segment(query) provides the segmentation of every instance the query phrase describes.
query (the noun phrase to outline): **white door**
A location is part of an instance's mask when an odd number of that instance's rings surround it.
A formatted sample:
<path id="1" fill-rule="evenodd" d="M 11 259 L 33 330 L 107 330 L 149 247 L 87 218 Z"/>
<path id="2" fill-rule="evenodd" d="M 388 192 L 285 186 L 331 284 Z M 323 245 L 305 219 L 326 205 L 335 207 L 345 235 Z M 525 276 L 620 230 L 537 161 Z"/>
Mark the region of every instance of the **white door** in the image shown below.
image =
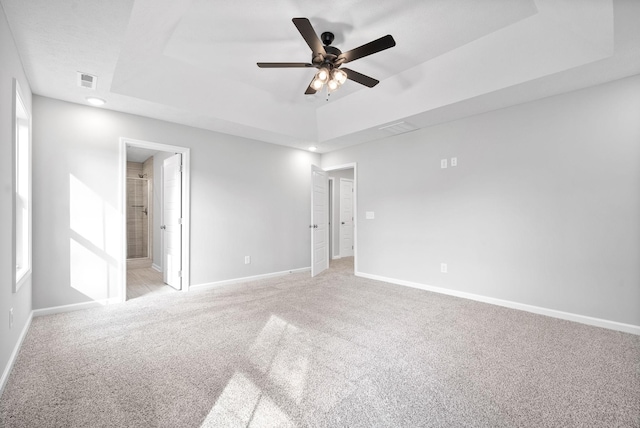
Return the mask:
<path id="1" fill-rule="evenodd" d="M 311 273 L 312 277 L 317 275 L 328 268 L 329 263 L 328 252 L 328 176 L 326 172 L 313 164 L 311 167 L 311 223 L 310 227 L 311 231 Z"/>
<path id="2" fill-rule="evenodd" d="M 340 256 L 343 257 L 353 256 L 353 180 L 341 178 L 340 183 Z"/>
<path id="3" fill-rule="evenodd" d="M 163 270 L 164 282 L 174 288 L 180 290 L 181 288 L 181 256 L 182 234 L 182 215 L 181 211 L 182 203 L 182 184 L 181 161 L 181 154 L 177 154 L 164 160 L 163 167 L 163 241 Z"/>

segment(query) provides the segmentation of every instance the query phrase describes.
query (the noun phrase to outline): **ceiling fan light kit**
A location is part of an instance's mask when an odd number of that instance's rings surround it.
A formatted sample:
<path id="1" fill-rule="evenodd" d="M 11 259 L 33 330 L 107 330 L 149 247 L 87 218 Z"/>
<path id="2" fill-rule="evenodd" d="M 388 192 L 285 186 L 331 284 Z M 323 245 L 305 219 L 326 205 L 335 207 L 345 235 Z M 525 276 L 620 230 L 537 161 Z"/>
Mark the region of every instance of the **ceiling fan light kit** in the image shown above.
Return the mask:
<path id="1" fill-rule="evenodd" d="M 329 70 L 329 67 L 323 65 L 316 74 L 314 79 L 311 84 L 312 88 L 318 91 L 326 84 L 329 90 L 332 91 L 336 90 L 340 86 L 347 80 L 347 74 L 343 71 L 336 68 Z"/>
<path id="2" fill-rule="evenodd" d="M 346 68 L 340 69 L 343 64 L 381 51 L 395 46 L 395 41 L 391 35 L 387 35 L 364 45 L 343 53 L 337 48 L 331 45 L 334 39 L 334 34 L 330 32 L 324 32 L 318 37 L 310 22 L 307 18 L 293 18 L 292 21 L 312 51 L 312 58 L 311 63 L 268 63 L 260 62 L 256 64 L 261 68 L 301 68 L 314 67 L 318 69 L 304 94 L 314 94 L 326 85 L 330 92 L 336 90 L 349 79 L 371 88 L 378 84 L 378 80 Z"/>

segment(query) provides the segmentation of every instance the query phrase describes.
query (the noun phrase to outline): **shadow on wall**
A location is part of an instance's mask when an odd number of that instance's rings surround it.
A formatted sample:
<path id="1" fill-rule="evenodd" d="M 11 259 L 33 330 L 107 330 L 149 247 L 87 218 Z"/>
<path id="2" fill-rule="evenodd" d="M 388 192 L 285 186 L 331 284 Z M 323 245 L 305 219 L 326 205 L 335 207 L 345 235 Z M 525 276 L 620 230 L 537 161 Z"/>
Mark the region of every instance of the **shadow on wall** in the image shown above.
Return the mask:
<path id="1" fill-rule="evenodd" d="M 117 209 L 107 203 L 97 194 L 72 174 L 70 174 L 69 186 L 70 204 L 70 227 L 69 258 L 70 286 L 95 301 L 101 302 L 117 296 L 120 267 L 118 257 L 120 250 L 120 229 L 121 219 Z"/>

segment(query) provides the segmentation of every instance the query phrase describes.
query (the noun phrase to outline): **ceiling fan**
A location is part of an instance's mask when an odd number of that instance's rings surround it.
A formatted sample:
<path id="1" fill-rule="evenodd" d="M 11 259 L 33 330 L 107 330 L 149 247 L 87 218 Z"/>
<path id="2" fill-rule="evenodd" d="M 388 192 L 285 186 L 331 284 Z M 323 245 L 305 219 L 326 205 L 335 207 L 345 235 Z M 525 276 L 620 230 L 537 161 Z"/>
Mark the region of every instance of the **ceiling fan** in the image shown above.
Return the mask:
<path id="1" fill-rule="evenodd" d="M 310 22 L 307 18 L 293 18 L 292 21 L 312 51 L 311 63 L 305 63 L 281 62 L 277 63 L 257 62 L 259 68 L 306 68 L 313 67 L 318 69 L 304 94 L 314 94 L 326 84 L 330 91 L 335 90 L 348 79 L 371 88 L 378 84 L 378 80 L 362 74 L 347 68 L 339 68 L 344 64 L 387 49 L 396 45 L 395 41 L 390 34 L 356 48 L 343 53 L 337 48 L 331 45 L 334 39 L 334 34 L 330 32 L 324 32 L 318 37 Z"/>

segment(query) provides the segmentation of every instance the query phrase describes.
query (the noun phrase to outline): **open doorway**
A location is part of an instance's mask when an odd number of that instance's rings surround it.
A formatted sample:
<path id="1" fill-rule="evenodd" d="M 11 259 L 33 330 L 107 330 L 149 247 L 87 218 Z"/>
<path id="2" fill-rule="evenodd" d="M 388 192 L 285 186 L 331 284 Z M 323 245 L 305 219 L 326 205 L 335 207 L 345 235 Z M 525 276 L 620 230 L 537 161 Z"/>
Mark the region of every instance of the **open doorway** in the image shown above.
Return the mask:
<path id="1" fill-rule="evenodd" d="M 123 268 L 121 301 L 147 296 L 173 292 L 177 290 L 187 291 L 189 286 L 189 149 L 181 147 L 121 138 L 121 185 L 123 221 Z"/>
<path id="2" fill-rule="evenodd" d="M 329 252 L 330 258 L 329 268 L 338 263 L 342 268 L 348 263 L 355 273 L 357 270 L 357 167 L 356 163 L 351 163 L 332 167 L 324 168 L 327 173 L 331 184 L 330 189 L 329 214 L 330 229 L 330 248 Z"/>

